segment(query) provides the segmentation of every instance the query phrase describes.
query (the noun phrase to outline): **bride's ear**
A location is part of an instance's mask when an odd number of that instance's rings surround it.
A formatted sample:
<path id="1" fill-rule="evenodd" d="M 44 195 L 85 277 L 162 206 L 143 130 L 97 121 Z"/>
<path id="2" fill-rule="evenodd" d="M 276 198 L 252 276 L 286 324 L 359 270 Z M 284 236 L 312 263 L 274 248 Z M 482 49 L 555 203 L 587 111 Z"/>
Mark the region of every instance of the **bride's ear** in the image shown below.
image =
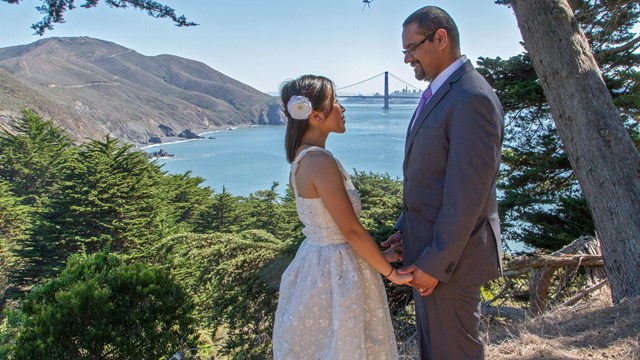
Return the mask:
<path id="1" fill-rule="evenodd" d="M 324 120 L 323 114 L 321 112 L 314 110 L 313 110 L 309 117 L 309 120 L 312 121 L 316 121 L 320 122 Z"/>

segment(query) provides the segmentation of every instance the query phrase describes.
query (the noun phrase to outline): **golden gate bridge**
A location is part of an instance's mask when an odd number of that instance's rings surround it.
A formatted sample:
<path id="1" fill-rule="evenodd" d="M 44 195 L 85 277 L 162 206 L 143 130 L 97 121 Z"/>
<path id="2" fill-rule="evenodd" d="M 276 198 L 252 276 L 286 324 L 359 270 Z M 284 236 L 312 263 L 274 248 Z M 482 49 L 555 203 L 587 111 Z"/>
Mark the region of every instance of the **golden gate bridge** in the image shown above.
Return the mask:
<path id="1" fill-rule="evenodd" d="M 389 109 L 389 99 L 397 99 L 404 100 L 417 99 L 421 97 L 423 89 L 418 88 L 411 84 L 386 71 L 369 78 L 346 86 L 336 87 L 336 93 L 337 97 L 345 99 L 384 99 L 384 109 Z M 384 91 L 381 95 L 379 92 L 379 82 L 378 78 L 384 76 Z M 390 86 L 389 77 L 393 80 Z"/>

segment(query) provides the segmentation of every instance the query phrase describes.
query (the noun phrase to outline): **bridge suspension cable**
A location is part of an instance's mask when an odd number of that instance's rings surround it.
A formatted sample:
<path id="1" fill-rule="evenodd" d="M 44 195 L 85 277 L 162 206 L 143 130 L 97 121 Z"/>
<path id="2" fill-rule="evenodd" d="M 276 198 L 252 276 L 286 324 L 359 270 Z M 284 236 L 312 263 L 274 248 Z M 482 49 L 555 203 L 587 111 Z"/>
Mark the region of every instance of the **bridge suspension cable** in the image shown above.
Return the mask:
<path id="1" fill-rule="evenodd" d="M 345 86 L 340 87 L 335 89 L 336 91 L 341 90 L 343 90 L 366 82 L 376 78 L 380 76 L 384 75 L 384 72 L 378 74 L 364 80 Z M 389 72 L 388 74 L 395 79 L 407 86 L 412 88 L 413 89 L 418 90 L 422 90 L 421 89 L 411 84 L 404 80 Z"/>
<path id="2" fill-rule="evenodd" d="M 410 87 L 417 90 L 421 90 L 421 89 L 399 78 L 393 74 L 391 73 L 388 74 L 397 80 Z"/>
<path id="3" fill-rule="evenodd" d="M 379 74 L 378 74 L 369 78 L 356 83 L 338 88 L 335 89 L 336 91 L 341 90 L 358 85 L 373 79 L 384 74 L 384 72 Z"/>

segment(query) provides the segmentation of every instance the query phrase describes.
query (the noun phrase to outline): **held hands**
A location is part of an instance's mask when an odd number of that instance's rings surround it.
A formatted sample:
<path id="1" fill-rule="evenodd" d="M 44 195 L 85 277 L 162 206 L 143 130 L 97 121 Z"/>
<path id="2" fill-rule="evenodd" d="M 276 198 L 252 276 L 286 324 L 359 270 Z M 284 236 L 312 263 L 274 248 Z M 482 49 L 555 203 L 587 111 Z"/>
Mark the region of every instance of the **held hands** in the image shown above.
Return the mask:
<path id="1" fill-rule="evenodd" d="M 382 253 L 386 260 L 391 263 L 402 260 L 402 233 L 398 231 L 392 235 L 385 241 L 381 243 L 381 246 L 389 248 Z M 402 274 L 397 269 L 393 269 L 391 274 L 387 278 L 393 283 L 397 285 L 409 285 L 413 279 L 413 275 L 408 273 Z"/>
<path id="2" fill-rule="evenodd" d="M 381 243 L 381 246 L 386 247 L 390 247 L 396 244 L 402 245 L 402 238 L 403 240 L 402 234 L 400 231 L 396 231 L 395 233 L 390 236 L 387 240 Z"/>
<path id="3" fill-rule="evenodd" d="M 431 294 L 438 283 L 440 281 L 423 271 L 415 265 L 411 265 L 397 271 L 400 276 L 411 276 L 409 281 L 401 283 L 412 286 L 419 292 L 421 296 L 427 296 Z M 402 260 L 402 243 L 403 237 L 401 232 L 398 231 L 392 235 L 385 241 L 380 244 L 384 247 L 389 247 L 389 249 L 383 252 L 386 259 L 391 262 L 391 254 L 387 255 L 387 253 L 396 253 L 400 260 Z M 390 279 L 397 270 L 393 270 L 393 273 L 387 278 L 397 284 L 402 284 Z"/>
<path id="4" fill-rule="evenodd" d="M 407 284 L 413 287 L 419 292 L 421 296 L 427 296 L 431 294 L 436 286 L 438 284 L 439 280 L 423 271 L 415 265 L 411 265 L 397 271 L 399 274 L 412 275 L 412 280 Z"/>
<path id="5" fill-rule="evenodd" d="M 408 284 L 412 281 L 413 277 L 411 274 L 400 274 L 399 271 L 394 268 L 391 274 L 386 278 L 389 280 L 393 283 L 397 285 L 403 285 Z"/>
<path id="6" fill-rule="evenodd" d="M 402 232 L 398 231 L 392 235 L 385 241 L 381 243 L 381 246 L 389 248 L 383 252 L 384 257 L 391 263 L 398 261 L 402 261 Z"/>
<path id="7" fill-rule="evenodd" d="M 382 253 L 386 260 L 390 263 L 396 262 L 402 260 L 402 244 L 400 243 L 396 243 L 392 245 L 391 245 L 388 249 L 382 252 Z"/>

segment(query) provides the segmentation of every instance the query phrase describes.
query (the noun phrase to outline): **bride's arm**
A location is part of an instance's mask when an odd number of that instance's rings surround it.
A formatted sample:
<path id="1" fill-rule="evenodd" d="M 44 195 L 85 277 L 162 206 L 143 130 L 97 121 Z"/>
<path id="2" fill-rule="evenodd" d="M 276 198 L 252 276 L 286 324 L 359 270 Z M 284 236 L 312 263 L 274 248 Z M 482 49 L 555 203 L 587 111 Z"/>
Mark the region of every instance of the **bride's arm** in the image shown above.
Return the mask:
<path id="1" fill-rule="evenodd" d="M 296 184 L 299 190 L 304 189 L 303 197 L 320 197 L 339 229 L 355 252 L 381 274 L 396 284 L 404 284 L 412 280 L 411 276 L 400 275 L 385 258 L 375 242 L 368 232 L 361 224 L 354 211 L 345 187 L 343 176 L 339 169 L 335 160 L 329 155 L 323 153 L 307 154 L 301 163 L 296 176 Z"/>

